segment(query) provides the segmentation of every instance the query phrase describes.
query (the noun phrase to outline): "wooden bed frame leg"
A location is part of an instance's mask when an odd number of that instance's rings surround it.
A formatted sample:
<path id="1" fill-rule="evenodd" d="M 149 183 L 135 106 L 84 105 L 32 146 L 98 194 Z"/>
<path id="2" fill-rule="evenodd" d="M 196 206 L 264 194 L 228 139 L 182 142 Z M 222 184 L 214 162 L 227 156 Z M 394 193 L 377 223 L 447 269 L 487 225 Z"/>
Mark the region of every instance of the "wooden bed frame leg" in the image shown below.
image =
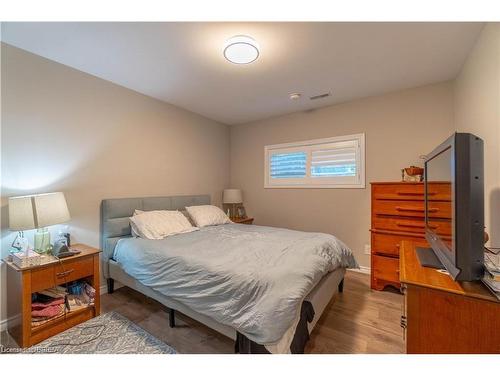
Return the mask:
<path id="1" fill-rule="evenodd" d="M 174 328 L 175 326 L 175 311 L 174 309 L 170 309 L 169 314 L 169 324 L 170 328 Z"/>
<path id="2" fill-rule="evenodd" d="M 339 284 L 338 287 L 338 289 L 339 293 L 343 293 L 344 287 L 344 277 Z"/>
<path id="3" fill-rule="evenodd" d="M 114 291 L 114 279 L 110 278 L 108 278 L 107 281 L 107 288 L 108 294 L 112 294 Z"/>

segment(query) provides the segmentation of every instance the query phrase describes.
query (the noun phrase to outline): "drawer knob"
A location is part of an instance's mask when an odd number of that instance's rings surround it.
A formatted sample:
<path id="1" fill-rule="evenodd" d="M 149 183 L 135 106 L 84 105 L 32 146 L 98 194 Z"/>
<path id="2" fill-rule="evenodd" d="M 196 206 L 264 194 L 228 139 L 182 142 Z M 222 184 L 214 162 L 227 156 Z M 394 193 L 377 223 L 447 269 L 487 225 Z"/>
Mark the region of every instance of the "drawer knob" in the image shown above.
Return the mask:
<path id="1" fill-rule="evenodd" d="M 75 269 L 71 269 L 69 270 L 57 273 L 56 274 L 57 277 L 60 278 L 65 277 L 72 273 L 74 270 Z"/>
<path id="2" fill-rule="evenodd" d="M 402 227 L 420 228 L 423 229 L 425 228 L 425 224 L 413 223 L 409 223 L 397 222 L 396 225 Z M 432 225 L 428 224 L 428 227 L 432 229 L 436 229 L 439 227 L 436 225 Z"/>
<path id="3" fill-rule="evenodd" d="M 424 212 L 425 210 L 424 208 L 414 207 L 406 207 L 398 206 L 397 205 L 396 210 L 406 212 Z M 437 212 L 440 210 L 437 208 L 430 208 L 426 211 L 431 212 Z"/>
<path id="4" fill-rule="evenodd" d="M 424 192 L 413 192 L 397 191 L 397 193 L 395 194 L 402 195 L 415 196 L 419 196 L 424 194 Z M 428 192 L 427 195 L 436 195 L 436 192 Z"/>

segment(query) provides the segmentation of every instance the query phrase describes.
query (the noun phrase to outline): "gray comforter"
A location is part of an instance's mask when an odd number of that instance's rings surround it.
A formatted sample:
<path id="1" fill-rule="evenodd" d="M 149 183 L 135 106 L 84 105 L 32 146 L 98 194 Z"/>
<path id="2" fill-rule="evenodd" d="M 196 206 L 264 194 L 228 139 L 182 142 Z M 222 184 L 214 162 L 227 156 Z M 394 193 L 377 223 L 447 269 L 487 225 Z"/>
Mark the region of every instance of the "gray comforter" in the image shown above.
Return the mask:
<path id="1" fill-rule="evenodd" d="M 143 284 L 221 323 L 232 327 L 257 344 L 271 345 L 279 341 L 290 327 L 296 323 L 302 301 L 321 278 L 328 272 L 340 267 L 349 268 L 358 266 L 349 248 L 332 235 L 295 231 L 269 227 L 234 224 L 227 224 L 203 228 L 198 231 L 169 237 L 162 240 L 150 240 L 131 238 L 119 240 L 113 257 L 126 272 Z"/>

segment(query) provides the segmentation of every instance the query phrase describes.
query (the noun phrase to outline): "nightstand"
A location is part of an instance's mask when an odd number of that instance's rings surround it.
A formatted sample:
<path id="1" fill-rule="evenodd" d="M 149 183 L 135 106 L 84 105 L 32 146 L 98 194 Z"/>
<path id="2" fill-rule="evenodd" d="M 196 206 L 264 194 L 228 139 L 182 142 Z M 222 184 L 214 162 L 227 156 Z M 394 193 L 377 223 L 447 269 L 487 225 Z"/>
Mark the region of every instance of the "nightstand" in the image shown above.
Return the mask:
<path id="1" fill-rule="evenodd" d="M 83 244 L 75 244 L 70 248 L 82 251 L 80 254 L 58 260 L 52 256 L 44 256 L 41 265 L 24 268 L 20 268 L 11 262 L 7 262 L 7 308 L 9 319 L 7 327 L 9 333 L 22 348 L 29 347 L 82 322 L 97 316 L 100 311 L 100 291 L 99 256 L 100 250 Z M 71 311 L 67 311 L 64 315 L 38 325 L 32 324 L 31 314 L 32 310 L 31 306 L 33 293 L 68 283 L 76 280 L 88 282 L 95 290 L 94 304 Z"/>
<path id="2" fill-rule="evenodd" d="M 254 218 L 250 217 L 246 217 L 248 218 L 231 218 L 231 220 L 235 223 L 243 224 L 247 224 L 249 225 L 253 224 Z"/>

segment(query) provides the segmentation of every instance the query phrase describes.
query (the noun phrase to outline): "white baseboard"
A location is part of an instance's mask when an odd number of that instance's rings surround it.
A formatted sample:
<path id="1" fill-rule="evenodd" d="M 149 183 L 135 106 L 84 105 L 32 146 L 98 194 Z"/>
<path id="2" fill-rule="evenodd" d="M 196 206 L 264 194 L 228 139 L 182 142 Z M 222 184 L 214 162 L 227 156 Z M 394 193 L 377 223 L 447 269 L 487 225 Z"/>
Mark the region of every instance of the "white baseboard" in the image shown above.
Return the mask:
<path id="1" fill-rule="evenodd" d="M 13 322 L 17 321 L 15 320 L 20 320 L 20 314 L 19 314 L 9 318 L 5 319 L 0 321 L 0 332 L 7 330 L 8 323 L 12 321 Z"/>
<path id="2" fill-rule="evenodd" d="M 351 271 L 366 274 L 371 274 L 371 268 L 369 267 L 361 266 L 360 265 L 358 269 L 348 269 L 348 271 Z"/>
<path id="3" fill-rule="evenodd" d="M 107 285 L 101 285 L 100 288 L 100 295 L 107 294 Z M 116 290 L 124 286 L 124 285 L 120 283 L 115 281 L 114 290 Z"/>

